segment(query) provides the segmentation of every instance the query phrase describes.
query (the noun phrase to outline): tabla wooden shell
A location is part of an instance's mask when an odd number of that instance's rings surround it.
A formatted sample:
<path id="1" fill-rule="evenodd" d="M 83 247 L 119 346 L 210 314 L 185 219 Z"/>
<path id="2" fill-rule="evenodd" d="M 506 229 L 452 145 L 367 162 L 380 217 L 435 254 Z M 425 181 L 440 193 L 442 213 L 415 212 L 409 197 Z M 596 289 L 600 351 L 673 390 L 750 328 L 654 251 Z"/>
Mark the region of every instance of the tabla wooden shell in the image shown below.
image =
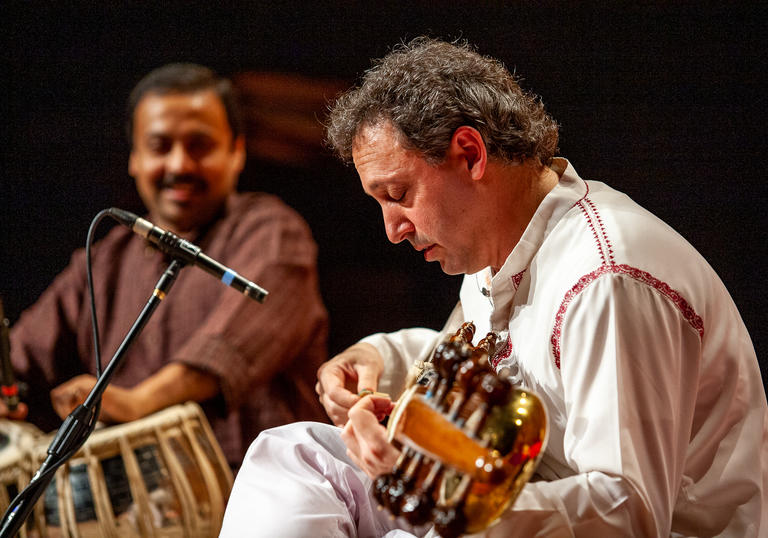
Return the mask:
<path id="1" fill-rule="evenodd" d="M 95 431 L 81 449 L 57 471 L 55 480 L 37 504 L 24 532 L 28 537 L 211 537 L 218 536 L 226 502 L 233 483 L 232 473 L 201 409 L 197 404 L 191 402 L 168 408 L 140 420 Z M 28 450 L 28 458 L 32 468 L 37 469 L 44 459 L 51 437 L 47 436 Z"/>
<path id="2" fill-rule="evenodd" d="M 0 511 L 4 513 L 10 502 L 28 483 L 34 471 L 31 459 L 31 451 L 35 444 L 43 438 L 44 434 L 34 426 L 28 423 L 0 419 Z"/>

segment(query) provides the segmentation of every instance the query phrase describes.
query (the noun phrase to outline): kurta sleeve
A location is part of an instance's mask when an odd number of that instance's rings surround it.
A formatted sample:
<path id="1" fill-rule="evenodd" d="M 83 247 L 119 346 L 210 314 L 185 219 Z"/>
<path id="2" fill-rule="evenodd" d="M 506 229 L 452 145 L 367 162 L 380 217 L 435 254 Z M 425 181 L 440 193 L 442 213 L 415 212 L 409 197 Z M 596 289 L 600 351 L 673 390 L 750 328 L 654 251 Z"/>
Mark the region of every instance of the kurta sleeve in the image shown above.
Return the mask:
<path id="1" fill-rule="evenodd" d="M 461 302 L 458 302 L 449 316 L 445 324 L 440 332 L 425 328 L 410 328 L 391 333 L 377 333 L 364 338 L 360 341 L 374 345 L 384 359 L 385 369 L 379 383 L 378 391 L 389 394 L 393 400 L 398 398 L 405 389 L 406 383 L 413 380 L 412 376 L 420 370 L 413 367 L 420 361 L 426 361 L 430 359 L 432 354 L 439 343 L 444 340 L 458 328 L 464 320 L 464 315 Z"/>
<path id="2" fill-rule="evenodd" d="M 487 536 L 668 536 L 677 492 L 681 483 L 693 416 L 701 348 L 700 334 L 685 318 L 671 300 L 651 287 L 629 278 L 611 276 L 597 280 L 572 303 L 564 323 L 561 353 L 561 372 L 566 408 L 564 451 L 566 462 L 577 474 L 560 480 L 533 482 L 525 486 L 513 507 L 506 512 L 500 524 L 489 531 Z"/>
<path id="3" fill-rule="evenodd" d="M 253 387 L 268 382 L 279 371 L 300 367 L 292 364 L 297 356 L 306 350 L 310 341 L 326 330 L 326 314 L 319 294 L 316 265 L 317 248 L 306 223 L 292 210 L 281 204 L 274 203 L 268 210 L 244 215 L 227 243 L 228 252 L 220 258 L 236 271 L 269 291 L 265 303 L 259 303 L 227 289 L 219 297 L 202 325 L 196 329 L 189 341 L 173 354 L 173 359 L 214 374 L 220 379 L 222 393 L 228 408 L 238 408 Z"/>
<path id="4" fill-rule="evenodd" d="M 384 372 L 379 382 L 378 391 L 386 393 L 394 400 L 398 398 L 403 391 L 408 373 L 414 362 L 427 359 L 438 342 L 440 333 L 431 329 L 421 328 L 410 328 L 391 333 L 377 333 L 364 338 L 360 341 L 373 345 L 380 353 L 384 361 Z"/>
<path id="5" fill-rule="evenodd" d="M 86 289 L 84 253 L 81 249 L 73 255 L 69 265 L 59 274 L 33 305 L 26 309 L 11 329 L 11 355 L 14 371 L 17 377 L 29 386 L 25 399 L 31 410 L 30 419 L 46 431 L 61 423 L 50 404 L 49 391 L 60 383 L 76 375 L 84 372 L 78 347 L 78 328 L 82 325 L 81 320 Z M 87 315 L 91 310 L 85 309 Z"/>

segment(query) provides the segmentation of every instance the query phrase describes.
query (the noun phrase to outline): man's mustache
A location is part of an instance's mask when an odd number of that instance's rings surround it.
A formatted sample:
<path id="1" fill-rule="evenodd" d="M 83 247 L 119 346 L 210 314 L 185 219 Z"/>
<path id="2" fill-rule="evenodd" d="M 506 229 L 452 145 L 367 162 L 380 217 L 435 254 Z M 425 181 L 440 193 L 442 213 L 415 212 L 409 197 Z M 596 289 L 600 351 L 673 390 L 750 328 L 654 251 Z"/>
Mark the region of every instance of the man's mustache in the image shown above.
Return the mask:
<path id="1" fill-rule="evenodd" d="M 179 184 L 191 185 L 196 190 L 206 190 L 208 185 L 206 181 L 200 176 L 193 174 L 189 174 L 177 175 L 173 174 L 163 176 L 158 185 L 159 188 L 171 188 Z"/>

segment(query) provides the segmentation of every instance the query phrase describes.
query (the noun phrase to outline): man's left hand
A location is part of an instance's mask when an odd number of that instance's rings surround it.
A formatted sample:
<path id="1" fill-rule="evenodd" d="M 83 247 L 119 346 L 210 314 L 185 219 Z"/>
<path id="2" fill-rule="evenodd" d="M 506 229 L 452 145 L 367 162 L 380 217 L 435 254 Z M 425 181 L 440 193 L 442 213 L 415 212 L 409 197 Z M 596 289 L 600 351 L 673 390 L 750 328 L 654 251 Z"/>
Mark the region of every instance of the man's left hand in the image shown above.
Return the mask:
<path id="1" fill-rule="evenodd" d="M 348 412 L 349 419 L 342 431 L 341 436 L 347 447 L 347 455 L 367 474 L 372 478 L 391 471 L 400 453 L 387 439 L 386 429 L 379 423 L 382 418 L 390 413 L 394 405 L 389 398 L 373 395 L 367 395 L 360 399 Z"/>

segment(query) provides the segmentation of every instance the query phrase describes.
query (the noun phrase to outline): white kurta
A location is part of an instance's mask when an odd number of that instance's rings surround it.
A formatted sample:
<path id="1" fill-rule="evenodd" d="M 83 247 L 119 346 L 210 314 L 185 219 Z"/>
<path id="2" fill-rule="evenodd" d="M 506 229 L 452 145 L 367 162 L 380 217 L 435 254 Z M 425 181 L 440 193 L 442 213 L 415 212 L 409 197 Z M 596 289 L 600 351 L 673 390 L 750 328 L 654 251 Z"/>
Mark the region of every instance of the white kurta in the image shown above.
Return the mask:
<path id="1" fill-rule="evenodd" d="M 505 343 L 492 360 L 497 367 L 508 367 L 518 383 L 536 392 L 546 404 L 550 422 L 548 446 L 538 470 L 542 480 L 529 483 L 499 523 L 487 530 L 486 536 L 755 536 L 768 534 L 768 407 L 753 345 L 733 302 L 717 275 L 696 250 L 672 229 L 624 195 L 601 183 L 581 180 L 568 162 L 560 159 L 553 166 L 562 174 L 559 184 L 545 197 L 519 242 L 498 273 L 492 275 L 489 269 L 463 278 L 460 315 L 446 330 L 451 333 L 460 321 L 470 320 L 477 326 L 476 341 L 493 329 Z M 440 336 L 434 331 L 415 329 L 367 337 L 385 357 L 388 371 L 379 388 L 396 396 L 403 387 L 404 372 L 414 359 L 423 359 Z M 263 459 L 244 464 L 240 474 L 267 462 Z"/>

